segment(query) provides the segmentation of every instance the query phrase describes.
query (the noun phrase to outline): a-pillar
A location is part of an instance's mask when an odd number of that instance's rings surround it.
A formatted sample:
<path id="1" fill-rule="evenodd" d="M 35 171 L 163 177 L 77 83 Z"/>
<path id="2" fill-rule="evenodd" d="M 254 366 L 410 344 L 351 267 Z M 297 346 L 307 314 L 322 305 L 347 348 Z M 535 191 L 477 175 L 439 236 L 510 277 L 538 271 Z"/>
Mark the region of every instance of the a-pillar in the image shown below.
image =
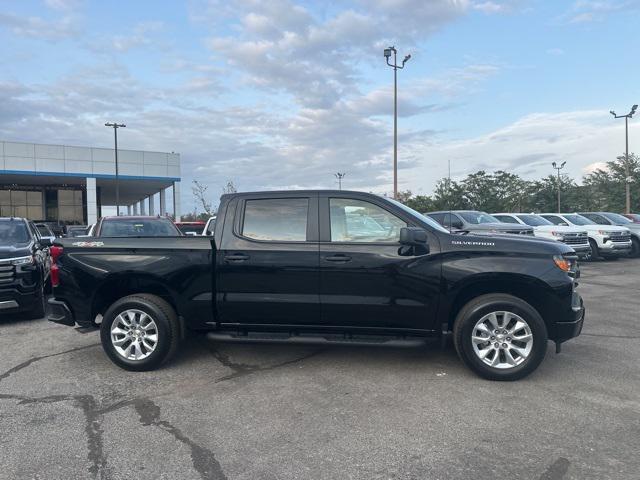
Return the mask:
<path id="1" fill-rule="evenodd" d="M 175 221 L 180 221 L 181 217 L 181 195 L 180 182 L 176 181 L 173 185 L 173 197 L 174 215 Z"/>
<path id="2" fill-rule="evenodd" d="M 87 213 L 87 223 L 91 225 L 96 223 L 98 218 L 97 212 L 97 208 L 96 179 L 92 177 L 86 177 L 86 191 Z"/>

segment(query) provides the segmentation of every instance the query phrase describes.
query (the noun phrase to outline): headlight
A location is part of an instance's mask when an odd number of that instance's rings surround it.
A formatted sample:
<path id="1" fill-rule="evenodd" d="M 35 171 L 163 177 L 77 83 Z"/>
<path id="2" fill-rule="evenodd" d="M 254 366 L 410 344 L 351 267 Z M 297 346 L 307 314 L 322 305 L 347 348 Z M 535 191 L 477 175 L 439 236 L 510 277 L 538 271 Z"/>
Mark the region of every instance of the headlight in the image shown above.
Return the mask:
<path id="1" fill-rule="evenodd" d="M 608 236 L 612 235 L 614 232 L 604 230 L 600 230 L 599 229 L 598 234 Z"/>
<path id="2" fill-rule="evenodd" d="M 569 272 L 572 270 L 573 264 L 572 260 L 564 257 L 560 255 L 555 255 L 553 258 L 555 265 L 559 268 L 565 272 Z"/>
<path id="3" fill-rule="evenodd" d="M 12 259 L 11 264 L 14 265 L 22 265 L 33 264 L 34 260 L 33 256 L 25 256 L 23 257 L 19 257 Z"/>
<path id="4" fill-rule="evenodd" d="M 551 234 L 555 237 L 563 237 L 563 233 L 554 231 L 552 231 Z"/>

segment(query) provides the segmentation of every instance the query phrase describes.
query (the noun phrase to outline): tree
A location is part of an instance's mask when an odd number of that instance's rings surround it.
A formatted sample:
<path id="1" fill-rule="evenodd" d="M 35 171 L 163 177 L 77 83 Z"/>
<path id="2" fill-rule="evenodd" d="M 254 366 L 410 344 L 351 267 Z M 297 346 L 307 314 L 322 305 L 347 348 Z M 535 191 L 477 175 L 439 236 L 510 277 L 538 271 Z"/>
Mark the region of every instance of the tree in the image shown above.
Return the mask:
<path id="1" fill-rule="evenodd" d="M 237 193 L 237 189 L 233 181 L 232 180 L 228 180 L 225 186 L 222 191 L 224 195 L 225 194 Z"/>
<path id="2" fill-rule="evenodd" d="M 202 208 L 207 218 L 212 216 L 215 212 L 212 206 L 212 202 L 208 198 L 207 189 L 208 191 L 208 186 L 201 183 L 197 180 L 193 180 L 192 191 L 198 206 L 199 204 Z"/>

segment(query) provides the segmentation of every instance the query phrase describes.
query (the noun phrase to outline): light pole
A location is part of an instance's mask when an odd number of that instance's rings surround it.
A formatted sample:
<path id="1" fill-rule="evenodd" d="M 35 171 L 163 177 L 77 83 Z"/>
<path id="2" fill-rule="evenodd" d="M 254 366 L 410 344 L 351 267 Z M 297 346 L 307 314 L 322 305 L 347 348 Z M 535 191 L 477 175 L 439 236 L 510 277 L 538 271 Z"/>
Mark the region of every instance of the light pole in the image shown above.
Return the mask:
<path id="1" fill-rule="evenodd" d="M 119 128 L 123 128 L 127 126 L 123 124 L 111 123 L 105 123 L 105 126 L 113 128 L 114 132 L 115 169 L 116 183 L 115 188 L 116 186 L 116 205 L 117 217 L 120 213 L 119 208 L 119 180 L 118 157 L 117 130 Z"/>
<path id="2" fill-rule="evenodd" d="M 411 57 L 411 55 L 406 55 L 403 60 L 401 65 L 397 65 L 397 52 L 396 47 L 392 46 L 384 49 L 384 55 L 387 65 L 393 68 L 394 72 L 394 157 L 393 170 L 394 192 L 394 199 L 397 199 L 398 195 L 397 180 L 397 70 L 404 68 L 405 64 Z M 394 59 L 393 64 L 389 62 L 392 52 Z"/>
<path id="3" fill-rule="evenodd" d="M 621 118 L 625 118 L 625 183 L 626 205 L 626 212 L 627 214 L 631 213 L 630 204 L 630 185 L 629 158 L 628 128 L 628 120 L 633 117 L 639 105 L 633 105 L 630 112 L 625 115 L 617 115 L 612 109 L 610 112 L 614 117 L 616 119 Z"/>
<path id="4" fill-rule="evenodd" d="M 333 175 L 337 178 L 339 185 L 339 190 L 343 189 L 342 188 L 342 179 L 346 176 L 346 172 L 338 172 Z"/>
<path id="5" fill-rule="evenodd" d="M 555 161 L 552 164 L 553 168 L 557 170 L 557 205 L 558 213 L 561 213 L 561 183 L 560 170 L 563 169 L 566 164 L 566 161 L 562 162 L 563 163 L 559 166 L 558 167 Z"/>

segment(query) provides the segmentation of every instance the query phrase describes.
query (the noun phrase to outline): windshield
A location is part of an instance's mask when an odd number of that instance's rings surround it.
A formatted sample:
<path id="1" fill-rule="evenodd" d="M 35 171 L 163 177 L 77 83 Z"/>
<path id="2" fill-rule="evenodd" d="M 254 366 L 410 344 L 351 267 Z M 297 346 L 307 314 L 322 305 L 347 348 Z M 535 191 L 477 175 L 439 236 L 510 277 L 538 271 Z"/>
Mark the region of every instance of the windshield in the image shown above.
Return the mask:
<path id="1" fill-rule="evenodd" d="M 170 220 L 159 218 L 147 219 L 149 218 L 132 218 L 128 219 L 122 218 L 117 219 L 107 219 L 103 221 L 100 234 L 101 237 L 119 237 L 142 236 L 152 237 L 175 236 L 180 236 L 180 232 Z"/>
<path id="2" fill-rule="evenodd" d="M 631 220 L 630 220 L 622 215 L 614 213 L 603 213 L 602 215 L 604 216 L 613 222 L 617 224 L 625 224 L 632 223 Z"/>
<path id="3" fill-rule="evenodd" d="M 406 212 L 422 221 L 427 224 L 434 229 L 442 232 L 449 233 L 449 231 L 443 227 L 438 223 L 432 219 L 403 204 L 393 199 L 384 197 L 388 201 L 399 207 Z"/>
<path id="4" fill-rule="evenodd" d="M 564 215 L 565 219 L 569 221 L 571 223 L 577 225 L 595 225 L 596 223 L 580 215 L 576 214 L 571 214 L 567 215 Z"/>
<path id="5" fill-rule="evenodd" d="M 540 216 L 532 214 L 527 214 L 523 215 L 518 215 L 516 216 L 526 224 L 532 226 L 553 225 L 553 223 Z"/>
<path id="6" fill-rule="evenodd" d="M 468 223 L 476 225 L 480 224 L 493 223 L 501 223 L 499 220 L 492 216 L 483 212 L 458 212 L 460 216 L 462 216 L 464 220 Z"/>
<path id="7" fill-rule="evenodd" d="M 18 244 L 30 243 L 30 237 L 25 222 L 18 220 L 0 220 L 0 246 L 12 246 Z"/>

